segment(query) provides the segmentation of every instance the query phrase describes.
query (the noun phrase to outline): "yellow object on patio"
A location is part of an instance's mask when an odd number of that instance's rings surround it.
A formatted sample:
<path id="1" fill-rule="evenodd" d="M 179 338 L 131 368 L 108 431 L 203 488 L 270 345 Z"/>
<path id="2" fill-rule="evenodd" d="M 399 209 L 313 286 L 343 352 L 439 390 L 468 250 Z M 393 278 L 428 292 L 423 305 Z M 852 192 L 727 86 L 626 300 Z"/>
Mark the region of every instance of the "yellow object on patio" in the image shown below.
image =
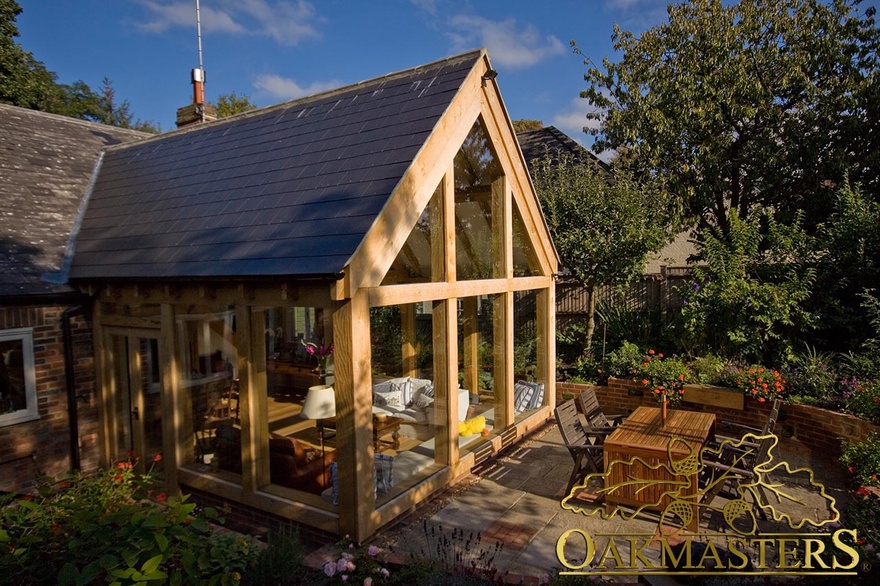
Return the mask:
<path id="1" fill-rule="evenodd" d="M 459 436 L 465 436 L 479 434 L 485 427 L 486 421 L 484 416 L 478 416 L 460 423 L 459 424 Z"/>

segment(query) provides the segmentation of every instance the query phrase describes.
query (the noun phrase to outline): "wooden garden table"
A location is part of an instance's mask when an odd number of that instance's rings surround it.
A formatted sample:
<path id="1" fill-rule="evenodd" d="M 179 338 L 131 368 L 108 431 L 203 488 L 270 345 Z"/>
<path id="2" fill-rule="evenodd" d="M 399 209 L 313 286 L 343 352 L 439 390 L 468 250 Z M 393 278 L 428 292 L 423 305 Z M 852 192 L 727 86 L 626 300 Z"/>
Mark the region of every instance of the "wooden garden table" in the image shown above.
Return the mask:
<path id="1" fill-rule="evenodd" d="M 604 443 L 604 464 L 607 475 L 605 480 L 606 494 L 606 511 L 611 512 L 616 505 L 639 507 L 647 505 L 654 510 L 663 510 L 674 500 L 663 492 L 678 491 L 680 487 L 663 481 L 688 481 L 688 486 L 681 488 L 682 500 L 695 502 L 693 519 L 686 525 L 692 532 L 698 529 L 699 516 L 696 504 L 698 489 L 698 469 L 689 474 L 676 474 L 671 469 L 668 450 L 673 438 L 681 439 L 671 443 L 671 457 L 676 461 L 693 454 L 697 455 L 707 442 L 714 439 L 716 414 L 679 410 L 668 410 L 666 424 L 661 423 L 661 408 L 639 407 L 621 423 L 615 431 L 607 437 Z M 636 479 L 650 482 L 618 486 Z M 640 458 L 631 464 L 625 464 L 635 456 Z"/>

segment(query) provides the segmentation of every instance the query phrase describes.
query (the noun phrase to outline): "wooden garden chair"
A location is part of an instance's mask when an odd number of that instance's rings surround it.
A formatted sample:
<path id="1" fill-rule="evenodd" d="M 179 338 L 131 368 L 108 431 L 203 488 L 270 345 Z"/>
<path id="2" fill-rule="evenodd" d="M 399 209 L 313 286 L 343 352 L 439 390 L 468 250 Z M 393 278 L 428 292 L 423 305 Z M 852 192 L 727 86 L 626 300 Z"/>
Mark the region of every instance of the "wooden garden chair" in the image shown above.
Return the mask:
<path id="1" fill-rule="evenodd" d="M 570 493 L 573 486 L 585 479 L 587 475 L 594 472 L 601 474 L 604 468 L 603 442 L 604 435 L 586 430 L 581 421 L 574 398 L 560 405 L 553 411 L 564 442 L 573 460 L 573 469 L 566 488 L 566 494 Z"/>
<path id="2" fill-rule="evenodd" d="M 620 423 L 626 416 L 622 414 L 607 416 L 602 409 L 598 401 L 595 391 L 591 388 L 587 388 L 578 395 L 578 401 L 581 411 L 585 416 L 587 425 L 592 433 L 600 433 L 606 435 L 610 434 Z"/>

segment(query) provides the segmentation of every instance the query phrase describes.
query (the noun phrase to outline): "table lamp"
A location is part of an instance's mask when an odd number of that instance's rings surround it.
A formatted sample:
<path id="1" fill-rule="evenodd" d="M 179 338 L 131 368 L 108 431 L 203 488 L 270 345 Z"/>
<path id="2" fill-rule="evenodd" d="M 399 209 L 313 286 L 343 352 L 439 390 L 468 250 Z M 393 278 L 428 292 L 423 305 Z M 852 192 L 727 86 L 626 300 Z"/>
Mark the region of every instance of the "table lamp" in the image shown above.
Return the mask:
<path id="1" fill-rule="evenodd" d="M 307 419 L 316 419 L 320 434 L 320 440 L 322 455 L 322 462 L 324 457 L 324 432 L 322 420 L 333 417 L 335 417 L 335 392 L 333 387 L 328 385 L 317 385 L 309 388 L 301 412 L 301 416 Z"/>

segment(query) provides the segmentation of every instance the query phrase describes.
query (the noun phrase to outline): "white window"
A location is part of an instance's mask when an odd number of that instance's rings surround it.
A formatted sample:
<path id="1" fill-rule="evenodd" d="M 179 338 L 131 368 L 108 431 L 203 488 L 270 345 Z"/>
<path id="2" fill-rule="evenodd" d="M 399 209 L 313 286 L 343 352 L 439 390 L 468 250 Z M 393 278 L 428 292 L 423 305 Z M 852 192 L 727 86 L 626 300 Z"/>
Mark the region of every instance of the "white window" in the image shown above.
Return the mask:
<path id="1" fill-rule="evenodd" d="M 18 328 L 16 329 L 0 330 L 0 426 L 10 425 L 39 419 L 37 404 L 34 362 L 33 328 Z"/>

